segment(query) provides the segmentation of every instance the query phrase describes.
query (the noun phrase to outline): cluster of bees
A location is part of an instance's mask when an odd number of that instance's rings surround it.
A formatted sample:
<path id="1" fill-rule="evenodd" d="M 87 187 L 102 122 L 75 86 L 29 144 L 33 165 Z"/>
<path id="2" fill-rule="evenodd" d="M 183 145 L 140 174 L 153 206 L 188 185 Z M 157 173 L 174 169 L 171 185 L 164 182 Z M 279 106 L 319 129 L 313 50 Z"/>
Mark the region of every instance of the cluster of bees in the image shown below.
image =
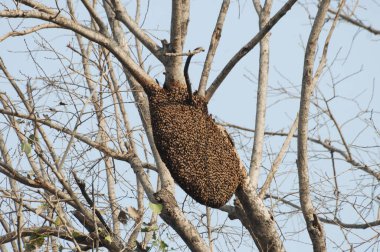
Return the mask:
<path id="1" fill-rule="evenodd" d="M 169 91 L 164 88 L 154 90 L 148 95 L 149 101 L 152 125 L 155 143 L 163 161 L 164 161 L 177 184 L 188 194 L 198 202 L 204 205 L 216 208 L 223 206 L 232 196 L 241 182 L 243 176 L 241 164 L 231 140 L 226 132 L 217 125 L 209 114 L 207 108 L 207 102 L 195 92 L 189 100 L 189 92 L 184 88 L 179 86 Z"/>

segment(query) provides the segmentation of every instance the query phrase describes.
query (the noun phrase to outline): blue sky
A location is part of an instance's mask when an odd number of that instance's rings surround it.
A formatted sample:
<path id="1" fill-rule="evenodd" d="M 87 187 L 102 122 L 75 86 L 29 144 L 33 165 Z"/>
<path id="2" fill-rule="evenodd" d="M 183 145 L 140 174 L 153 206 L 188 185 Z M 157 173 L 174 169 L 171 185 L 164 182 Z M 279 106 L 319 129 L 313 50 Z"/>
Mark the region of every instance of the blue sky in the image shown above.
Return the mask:
<path id="1" fill-rule="evenodd" d="M 329 98 L 338 95 L 330 104 L 336 118 L 343 125 L 342 130 L 348 142 L 354 145 L 379 145 L 379 136 L 365 126 L 371 113 L 359 113 L 365 109 L 376 111 L 372 118 L 376 124 L 380 124 L 379 110 L 380 106 L 379 70 L 380 48 L 379 37 L 344 22 L 340 22 L 333 35 L 330 45 L 326 70 L 318 84 L 319 91 Z M 270 50 L 270 61 L 268 105 L 266 127 L 267 131 L 288 131 L 299 108 L 299 96 L 301 85 L 304 51 L 311 25 L 309 14 L 314 18 L 316 11 L 313 1 L 301 1 L 302 5 L 296 4 L 289 12 L 271 31 Z M 209 105 L 210 112 L 220 120 L 250 128 L 254 128 L 258 65 L 258 46 L 238 64 L 216 93 Z M 225 23 L 220 44 L 214 62 L 209 81 L 213 80 L 229 59 L 250 39 L 258 32 L 258 20 L 251 1 L 232 1 Z M 192 0 L 189 30 L 184 50 L 190 50 L 200 46 L 207 50 L 210 38 L 220 6 L 220 1 L 210 1 Z M 26 44 L 32 45 L 39 37 L 34 35 L 21 38 L 12 38 L 0 44 L 0 56 L 3 57 L 8 67 L 15 75 L 32 74 L 36 72 L 31 58 L 20 52 L 26 50 Z M 159 39 L 169 39 L 170 1 L 151 0 L 144 27 Z M 305 230 L 301 214 L 297 213 L 287 220 L 278 216 L 279 226 L 284 225 L 284 235 L 302 230 L 303 232 L 285 241 L 285 245 L 288 251 L 304 250 L 311 251 L 310 242 Z M 274 192 L 296 191 L 297 184 L 294 152 L 297 147 L 293 141 L 291 151 L 284 162 L 283 173 L 276 182 Z M 365 23 L 380 30 L 380 20 L 378 16 L 380 5 L 375 1 L 361 1 L 355 15 Z M 40 34 L 47 34 L 47 40 L 56 46 L 58 51 L 69 52 L 66 46 L 73 39 L 70 32 L 47 31 Z M 317 185 L 324 185 L 323 176 L 330 177 L 329 160 L 311 161 L 311 175 Z M 351 168 L 344 162 L 340 162 L 338 167 L 342 186 L 354 192 L 355 182 L 351 173 L 346 172 Z M 310 132 L 313 137 L 324 139 L 339 140 L 338 132 L 330 122 L 326 126 Z M 199 80 L 205 53 L 194 56 L 190 71 L 194 90 Z M 276 153 L 283 141 L 282 137 L 266 138 L 266 150 Z M 341 219 L 348 223 L 355 222 L 363 223 L 359 218 L 350 218 L 354 213 L 355 209 L 343 209 Z M 338 240 L 343 240 L 342 233 L 335 227 L 325 225 L 328 237 Z M 55 73 L 60 67 L 50 64 L 48 60 L 41 63 L 47 73 Z M 367 230 L 349 238 L 360 240 L 372 236 L 373 232 Z M 151 71 L 162 84 L 163 78 L 162 69 L 159 65 Z M 321 46 L 332 22 L 327 22 L 318 44 Z M 362 161 L 370 161 L 371 157 L 358 151 L 355 156 Z M 0 31 L 8 31 L 8 22 L 2 18 L 0 22 Z M 379 187 L 376 191 L 358 192 L 358 199 L 372 193 L 379 194 Z M 265 156 L 263 166 L 268 168 L 274 156 Z M 274 1 L 273 15 L 285 1 Z M 322 117 L 310 121 L 310 128 L 323 121 Z M 226 217 L 214 211 L 215 223 Z M 291 98 L 280 92 L 280 87 L 296 96 Z M 244 162 L 248 163 L 249 153 L 240 151 Z M 131 104 L 131 121 L 138 115 Z M 133 2 L 127 2 L 128 11 L 134 12 Z M 327 239 L 329 249 L 334 250 L 333 240 Z M 248 148 L 253 145 L 250 138 L 244 140 Z M 32 21 L 23 21 L 22 26 L 30 26 Z M 354 251 L 365 251 L 365 247 L 359 247 Z M 147 1 L 141 10 L 144 16 Z M 311 150 L 318 152 L 318 147 L 311 146 Z M 9 92 L 8 88 L 4 90 L 0 86 L 0 91 Z M 154 67 L 157 61 L 149 61 Z M 358 179 L 364 174 L 357 172 Z M 347 5 L 352 6 L 353 1 L 348 1 Z M 43 57 L 44 53 L 39 51 L 39 56 Z M 291 210 L 285 206 L 282 210 Z M 312 114 L 317 111 L 313 107 Z M 378 148 L 373 151 L 380 153 Z M 336 1 L 331 5 L 336 6 Z M 232 132 L 233 136 L 239 136 Z M 246 245 L 246 251 L 250 251 Z"/>

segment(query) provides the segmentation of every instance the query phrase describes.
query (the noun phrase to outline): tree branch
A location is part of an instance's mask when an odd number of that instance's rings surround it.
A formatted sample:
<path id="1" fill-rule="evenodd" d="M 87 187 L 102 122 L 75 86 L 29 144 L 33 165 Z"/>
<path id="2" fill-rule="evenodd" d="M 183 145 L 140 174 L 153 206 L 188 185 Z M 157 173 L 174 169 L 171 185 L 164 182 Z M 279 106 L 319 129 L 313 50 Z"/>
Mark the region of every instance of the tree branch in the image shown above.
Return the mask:
<path id="1" fill-rule="evenodd" d="M 325 218 L 318 216 L 319 220 L 324 223 L 335 225 L 336 225 L 343 228 L 352 229 L 366 229 L 371 227 L 380 226 L 380 220 L 378 220 L 370 222 L 366 222 L 361 224 L 345 223 L 340 220 L 341 219 L 334 218 L 336 219 L 331 219 Z M 276 195 L 266 194 L 264 198 L 265 199 L 271 198 L 283 202 L 283 203 L 301 211 L 301 207 L 295 204 L 288 200 L 286 200 L 282 197 L 274 196 Z"/>
<path id="2" fill-rule="evenodd" d="M 260 252 L 273 251 L 280 252 L 285 251 L 281 240 L 276 229 L 276 224 L 273 217 L 265 206 L 262 201 L 258 196 L 255 189 L 247 176 L 242 182 L 235 193 L 243 207 L 245 213 L 250 224 L 250 228 L 253 234 L 252 238 L 253 238 Z"/>
<path id="3" fill-rule="evenodd" d="M 68 231 L 64 230 L 64 228 L 57 227 L 53 227 L 44 226 L 40 227 L 24 228 L 21 231 L 20 235 L 23 237 L 38 236 L 53 236 L 70 241 L 73 241 L 73 239 L 70 235 Z M 91 245 L 94 241 L 89 236 L 79 231 L 75 230 L 75 240 L 80 243 L 85 244 Z M 4 244 L 12 241 L 16 239 L 18 234 L 17 231 L 13 231 L 6 234 L 7 235 L 0 236 L 0 244 Z"/>
<path id="4" fill-rule="evenodd" d="M 380 30 L 376 29 L 369 25 L 365 25 L 361 20 L 356 20 L 348 16 L 341 13 L 338 12 L 340 11 L 334 11 L 336 10 L 329 9 L 328 12 L 329 12 L 336 15 L 339 13 L 339 17 L 343 20 L 358 27 L 368 31 L 369 32 L 375 35 L 380 35 Z"/>
<path id="5" fill-rule="evenodd" d="M 171 192 L 170 192 L 165 189 L 162 189 L 155 194 L 155 199 L 163 205 L 163 209 L 160 215 L 160 217 L 174 229 L 180 236 L 187 245 L 191 251 L 195 251 L 202 252 L 209 251 L 209 249 L 195 227 L 188 221 L 186 217 L 182 211 L 178 206 L 174 197 Z"/>
<path id="6" fill-rule="evenodd" d="M 24 30 L 18 31 L 16 30 L 8 33 L 0 37 L 0 42 L 2 42 L 8 38 L 11 37 L 22 36 L 30 34 L 34 32 L 36 32 L 43 29 L 59 28 L 61 26 L 54 24 L 49 23 L 47 24 L 43 24 L 32 27 Z"/>
<path id="7" fill-rule="evenodd" d="M 262 162 L 264 140 L 265 122 L 267 106 L 266 107 L 267 92 L 269 68 L 269 50 L 270 52 L 269 43 L 270 33 L 268 33 L 260 40 L 259 72 L 258 86 L 257 91 L 256 107 L 255 130 L 254 141 L 252 149 L 250 166 L 249 169 L 249 175 L 254 187 L 257 188 Z M 263 8 L 260 8 L 259 19 L 259 26 L 260 30 L 263 29 L 268 22 L 270 17 L 270 13 L 272 4 L 272 0 L 266 0 Z"/>
<path id="8" fill-rule="evenodd" d="M 80 34 L 88 39 L 97 43 L 103 46 L 115 55 L 115 56 L 128 70 L 137 80 L 143 87 L 146 92 L 148 92 L 151 90 L 159 88 L 155 81 L 150 76 L 146 74 L 144 70 L 132 60 L 130 56 L 114 41 L 100 33 L 72 21 L 59 15 L 59 13 L 53 14 L 49 14 L 33 10 L 29 11 L 15 10 L 2 10 L 0 13 L 0 17 L 17 18 L 34 18 L 54 23 L 60 26 L 65 29 L 68 29 Z"/>
<path id="9" fill-rule="evenodd" d="M 261 188 L 259 195 L 260 198 L 263 199 L 265 195 L 267 190 L 269 189 L 271 182 L 273 179 L 288 149 L 294 134 L 297 129 L 298 123 L 298 115 L 297 115 L 289 132 L 278 154 L 273 163 L 270 171 L 262 187 Z"/>
<path id="10" fill-rule="evenodd" d="M 110 2 L 112 2 L 115 14 L 115 18 L 123 23 L 133 34 L 156 58 L 162 62 L 166 61 L 162 54 L 162 48 L 157 45 L 139 26 L 129 15 L 127 11 L 123 5 L 119 0 L 113 0 Z"/>
<path id="11" fill-rule="evenodd" d="M 216 78 L 206 92 L 206 100 L 209 101 L 217 89 L 221 84 L 236 64 L 248 53 L 257 45 L 260 41 L 271 29 L 275 25 L 291 8 L 298 0 L 288 0 L 288 2 L 282 7 L 254 37 L 234 55 Z"/>
<path id="12" fill-rule="evenodd" d="M 181 0 L 172 0 L 172 7 L 171 22 L 170 39 L 171 51 L 175 53 L 180 53 L 183 51 L 182 48 L 182 7 L 183 1 Z"/>
<path id="13" fill-rule="evenodd" d="M 182 1 L 182 5 L 181 10 L 182 8 L 181 19 L 181 45 L 183 49 L 185 43 L 188 29 L 188 26 L 190 18 L 189 19 L 190 13 L 190 0 L 180 0 Z"/>
<path id="14" fill-rule="evenodd" d="M 223 26 L 228 9 L 229 8 L 230 0 L 223 0 L 219 14 L 211 39 L 207 55 L 204 64 L 198 89 L 198 94 L 203 97 L 205 96 L 206 89 L 207 83 L 211 68 L 212 63 L 221 37 L 222 33 Z"/>
<path id="15" fill-rule="evenodd" d="M 319 37 L 325 21 L 325 19 L 330 2 L 330 0 L 323 0 L 320 5 L 314 22 L 310 34 L 306 49 L 304 61 L 304 67 L 302 83 L 301 97 L 299 111 L 299 119 L 298 130 L 299 134 L 298 139 L 297 161 L 299 184 L 299 190 L 302 212 L 307 225 L 307 229 L 313 245 L 314 251 L 326 251 L 326 245 L 324 229 L 317 216 L 311 200 L 308 163 L 308 150 L 307 146 L 308 128 L 308 120 L 311 96 L 315 86 L 313 71 L 316 51 Z"/>
<path id="16" fill-rule="evenodd" d="M 121 153 L 104 146 L 101 144 L 97 142 L 93 141 L 87 137 L 80 134 L 72 131 L 64 127 L 52 122 L 51 120 L 39 118 L 35 117 L 35 115 L 30 115 L 22 114 L 17 112 L 9 111 L 11 110 L 0 109 L 0 114 L 3 114 L 30 120 L 35 121 L 42 124 L 54 129 L 65 133 L 71 136 L 73 136 L 79 140 L 96 149 L 116 159 L 125 161 L 129 158 L 129 154 Z"/>
<path id="17" fill-rule="evenodd" d="M 350 159 L 349 155 L 343 150 L 331 145 L 331 141 L 326 139 L 327 140 L 315 139 L 317 138 L 307 137 L 308 141 L 318 144 L 324 147 L 326 150 L 338 153 L 345 159 L 345 161 L 349 163 L 355 167 L 373 176 L 378 180 L 380 181 L 380 172 L 377 172 L 371 169 L 368 165 L 360 163 L 359 161 L 352 159 Z M 226 127 L 234 128 L 240 130 L 251 132 L 255 132 L 255 130 L 228 123 L 219 123 L 219 125 Z M 274 136 L 283 136 L 287 137 L 288 133 L 280 132 L 271 132 L 267 131 L 266 130 L 265 135 Z M 298 138 L 298 134 L 293 134 L 292 138 Z"/>

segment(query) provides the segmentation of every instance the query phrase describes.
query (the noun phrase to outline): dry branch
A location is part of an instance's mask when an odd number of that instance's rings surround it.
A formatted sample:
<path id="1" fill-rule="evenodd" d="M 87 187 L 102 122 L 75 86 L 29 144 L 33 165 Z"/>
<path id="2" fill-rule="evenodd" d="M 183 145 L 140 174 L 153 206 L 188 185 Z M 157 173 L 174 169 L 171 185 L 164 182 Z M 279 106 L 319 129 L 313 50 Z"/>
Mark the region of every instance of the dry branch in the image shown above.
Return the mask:
<path id="1" fill-rule="evenodd" d="M 364 24 L 361 20 L 357 20 L 352 18 L 351 17 L 332 9 L 329 9 L 328 11 L 333 14 L 337 15 L 339 12 L 339 17 L 343 20 L 358 27 L 368 31 L 369 32 L 375 35 L 380 35 L 380 30 L 376 29 L 369 25 Z"/>
<path id="2" fill-rule="evenodd" d="M 257 45 L 260 41 L 271 29 L 275 25 L 291 8 L 298 0 L 289 0 L 268 22 L 253 38 L 234 55 L 216 78 L 206 92 L 206 100 L 209 101 L 217 89 L 221 84 L 236 64 L 248 53 Z"/>
<path id="3" fill-rule="evenodd" d="M 205 95 L 207 83 L 211 68 L 212 63 L 221 37 L 224 21 L 229 7 L 230 1 L 231 0 L 224 0 L 222 4 L 216 24 L 212 35 L 209 47 L 202 71 L 201 78 L 198 89 L 198 92 L 200 96 L 204 97 Z"/>
<path id="4" fill-rule="evenodd" d="M 308 162 L 308 148 L 307 144 L 310 101 L 315 85 L 313 72 L 315 57 L 318 41 L 322 28 L 325 22 L 325 17 L 331 0 L 323 0 L 320 5 L 314 22 L 310 34 L 306 49 L 304 61 L 304 67 L 302 83 L 301 98 L 299 110 L 299 118 L 298 131 L 299 133 L 297 145 L 297 161 L 300 199 L 303 215 L 306 222 L 308 232 L 312 242 L 314 250 L 320 252 L 326 251 L 326 247 L 325 234 L 323 226 L 320 222 L 316 213 L 311 199 Z"/>

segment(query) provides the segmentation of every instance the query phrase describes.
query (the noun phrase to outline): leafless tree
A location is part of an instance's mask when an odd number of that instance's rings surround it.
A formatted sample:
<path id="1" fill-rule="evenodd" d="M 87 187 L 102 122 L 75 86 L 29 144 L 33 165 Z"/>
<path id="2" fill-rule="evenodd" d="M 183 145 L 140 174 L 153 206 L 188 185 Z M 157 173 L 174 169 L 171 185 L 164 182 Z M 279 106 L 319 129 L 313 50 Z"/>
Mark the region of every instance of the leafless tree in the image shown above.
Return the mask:
<path id="1" fill-rule="evenodd" d="M 163 8 L 152 1 L 87 0 L 71 1 L 6 0 L 0 3 L 0 153 L 0 251 L 186 251 L 285 251 L 301 245 L 316 251 L 338 250 L 343 251 L 378 251 L 380 244 L 380 161 L 378 92 L 375 75 L 371 84 L 365 83 L 365 94 L 355 90 L 348 94 L 342 86 L 358 76 L 363 69 L 344 76 L 338 74 L 335 65 L 347 63 L 356 34 L 351 36 L 352 42 L 345 58 L 340 55 L 339 40 L 332 51 L 330 42 L 334 45 L 334 33 L 342 27 L 364 32 L 373 40 L 378 40 L 379 30 L 361 16 L 368 3 L 324 0 L 314 2 L 289 0 L 280 5 L 272 0 L 252 0 L 252 7 L 246 8 L 251 3 L 225 0 L 207 4 L 217 16 L 207 49 L 186 47 L 191 20 L 200 16 L 189 9 L 193 3 L 188 0 L 162 1 Z M 252 129 L 214 117 L 215 123 L 225 128 L 234 142 L 234 149 L 240 156 L 244 176 L 231 200 L 221 208 L 210 208 L 199 204 L 178 187 L 156 147 L 147 92 L 162 87 L 170 93 L 177 88 L 191 89 L 187 65 L 182 64 L 187 57 L 202 58 L 200 76 L 195 95 L 208 103 L 230 74 L 257 45 L 259 47 L 257 79 L 253 69 L 244 69 L 247 82 L 255 84 L 255 119 Z M 270 63 L 271 42 L 277 31 L 270 32 L 272 28 L 281 25 L 291 30 L 286 19 L 294 10 L 304 14 L 302 25 L 308 24 L 305 46 L 298 52 L 303 55 L 303 64 L 292 66 L 303 72 L 296 81 Z M 225 21 L 232 5 L 258 19 L 258 25 L 251 29 L 257 32 L 219 69 L 215 65 L 219 43 L 232 40 L 222 36 Z M 285 102 L 291 103 L 286 124 L 270 124 L 277 121 L 272 112 Z M 270 83 L 271 74 L 279 75 L 280 83 Z M 145 23 L 157 19 L 154 28 Z M 197 33 L 191 33 L 192 40 L 197 41 Z"/>

